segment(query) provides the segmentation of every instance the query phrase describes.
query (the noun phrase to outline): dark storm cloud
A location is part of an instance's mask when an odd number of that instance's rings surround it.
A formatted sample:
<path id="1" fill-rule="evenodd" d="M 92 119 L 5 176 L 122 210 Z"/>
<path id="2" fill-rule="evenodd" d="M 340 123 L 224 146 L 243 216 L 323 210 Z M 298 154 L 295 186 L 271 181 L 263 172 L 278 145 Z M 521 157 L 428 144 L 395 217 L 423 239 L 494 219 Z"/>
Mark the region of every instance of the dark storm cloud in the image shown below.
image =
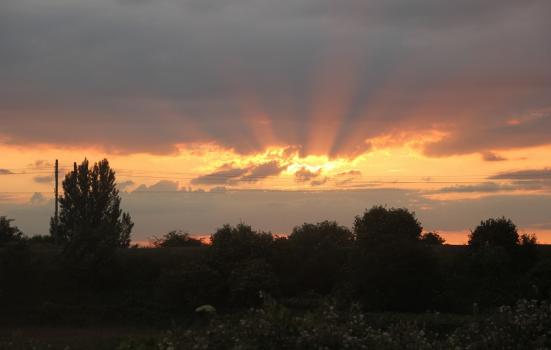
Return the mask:
<path id="1" fill-rule="evenodd" d="M 0 136 L 9 144 L 28 145 L 42 143 L 101 146 L 112 152 L 173 153 L 177 145 L 193 142 L 213 142 L 246 154 L 264 149 L 268 141 L 258 134 L 260 115 L 267 115 L 277 144 L 301 146 L 304 153 L 327 151 L 334 155 L 351 155 L 369 149 L 367 139 L 396 132 L 417 133 L 436 129 L 450 133 L 448 138 L 426 148 L 427 154 L 435 156 L 488 151 L 551 143 L 549 117 L 515 126 L 503 126 L 507 120 L 551 107 L 551 45 L 549 41 L 551 1 L 528 1 L 350 0 L 261 1 L 242 0 L 118 0 L 94 0 L 83 2 L 24 0 L 5 0 L 0 3 Z M 317 112 L 321 104 L 335 122 L 326 126 L 335 135 L 333 144 L 318 149 L 306 146 L 321 136 L 312 133 L 312 125 L 324 124 Z"/>

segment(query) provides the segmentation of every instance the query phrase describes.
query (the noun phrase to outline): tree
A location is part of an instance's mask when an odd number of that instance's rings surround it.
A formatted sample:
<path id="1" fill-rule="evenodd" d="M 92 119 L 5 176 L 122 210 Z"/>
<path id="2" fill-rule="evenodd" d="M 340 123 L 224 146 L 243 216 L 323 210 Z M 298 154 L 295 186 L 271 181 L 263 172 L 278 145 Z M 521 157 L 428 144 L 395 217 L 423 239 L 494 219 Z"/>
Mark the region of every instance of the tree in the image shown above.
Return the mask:
<path id="1" fill-rule="evenodd" d="M 324 221 L 316 224 L 306 223 L 294 228 L 286 243 L 289 248 L 286 255 L 281 258 L 286 259 L 291 264 L 286 264 L 289 270 L 284 274 L 294 278 L 293 285 L 321 293 L 331 292 L 342 277 L 343 268 L 347 260 L 349 251 L 354 239 L 352 232 L 347 228 L 335 222 Z"/>
<path id="2" fill-rule="evenodd" d="M 354 230 L 358 243 L 362 246 L 385 244 L 393 244 L 399 242 L 414 242 L 419 240 L 422 230 L 423 229 L 413 213 L 404 208 L 392 208 L 388 209 L 382 206 L 373 206 L 370 210 L 366 210 L 362 216 L 356 216 L 354 224 Z"/>
<path id="3" fill-rule="evenodd" d="M 95 164 L 90 168 L 88 160 L 84 159 L 81 165 L 74 164 L 74 170 L 67 174 L 62 184 L 64 193 L 59 199 L 60 207 L 59 221 L 57 223 L 52 217 L 50 230 L 56 241 L 64 245 L 67 256 L 77 260 L 97 260 L 109 255 L 118 247 L 129 247 L 131 231 L 134 225 L 128 213 L 123 213 L 120 208 L 121 200 L 116 185 L 115 172 L 111 169 L 107 158 Z"/>
<path id="4" fill-rule="evenodd" d="M 172 231 L 159 238 L 154 238 L 152 242 L 153 246 L 157 248 L 187 247 L 199 247 L 203 245 L 203 242 L 199 239 L 192 238 L 188 233 L 181 231 Z"/>
<path id="5" fill-rule="evenodd" d="M 225 225 L 217 230 L 211 237 L 211 251 L 216 261 L 223 264 L 236 264 L 242 261 L 257 258 L 266 258 L 270 256 L 272 247 L 274 242 L 273 237 L 270 233 L 259 232 L 253 231 L 251 226 L 241 223 L 233 227 L 229 225 Z"/>
<path id="6" fill-rule="evenodd" d="M 510 251 L 516 248 L 519 243 L 519 236 L 516 225 L 511 220 L 504 217 L 495 219 L 491 218 L 481 222 L 470 235 L 468 245 L 474 248 L 491 247 L 500 247 Z"/>
<path id="7" fill-rule="evenodd" d="M 19 229 L 17 226 L 13 226 L 10 224 L 14 221 L 12 219 L 8 219 L 4 216 L 0 216 L 0 244 L 4 244 L 10 242 L 16 241 L 20 241 L 23 237 L 23 233 Z"/>
<path id="8" fill-rule="evenodd" d="M 421 242 L 422 226 L 416 218 L 415 214 L 404 208 L 392 208 L 388 209 L 382 206 L 375 206 L 361 216 L 357 216 L 354 225 L 354 232 L 356 236 L 359 249 L 355 251 L 353 258 L 353 279 L 360 297 L 365 305 L 371 309 L 380 310 L 415 311 L 425 310 L 433 305 L 435 293 L 441 283 L 437 263 L 430 248 Z"/>
<path id="9" fill-rule="evenodd" d="M 420 239 L 421 241 L 422 242 L 428 245 L 441 245 L 445 243 L 445 239 L 437 233 L 435 232 L 427 232 L 422 235 Z"/>

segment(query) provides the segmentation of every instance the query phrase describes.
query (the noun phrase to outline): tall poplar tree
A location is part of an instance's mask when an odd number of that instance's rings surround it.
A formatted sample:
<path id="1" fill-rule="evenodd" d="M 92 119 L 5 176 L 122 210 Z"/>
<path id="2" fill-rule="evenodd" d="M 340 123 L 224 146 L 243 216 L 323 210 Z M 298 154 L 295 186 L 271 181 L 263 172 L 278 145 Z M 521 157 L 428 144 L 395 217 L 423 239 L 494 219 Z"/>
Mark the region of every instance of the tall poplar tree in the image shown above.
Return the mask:
<path id="1" fill-rule="evenodd" d="M 90 167 L 87 158 L 80 165 L 74 164 L 74 169 L 66 175 L 62 185 L 64 194 L 59 198 L 60 210 L 58 222 L 52 217 L 50 231 L 56 241 L 64 245 L 66 254 L 70 257 L 79 260 L 86 260 L 93 261 L 112 253 L 116 248 L 129 246 L 131 232 L 134 225 L 128 213 L 123 213 L 120 207 L 121 199 L 116 184 L 115 172 L 110 168 L 108 160 L 104 159 Z"/>

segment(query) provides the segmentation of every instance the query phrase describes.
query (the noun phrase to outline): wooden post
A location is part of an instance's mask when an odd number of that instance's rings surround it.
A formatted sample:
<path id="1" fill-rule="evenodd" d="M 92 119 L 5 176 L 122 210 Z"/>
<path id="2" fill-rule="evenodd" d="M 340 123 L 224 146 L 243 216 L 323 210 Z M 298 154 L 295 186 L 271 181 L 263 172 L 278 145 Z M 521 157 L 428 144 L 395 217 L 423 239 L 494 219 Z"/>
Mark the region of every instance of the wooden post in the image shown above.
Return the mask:
<path id="1" fill-rule="evenodd" d="M 54 214 L 55 226 L 56 233 L 57 235 L 58 215 L 58 204 L 59 192 L 58 194 L 59 186 L 59 164 L 57 159 L 56 158 L 55 165 L 55 216 Z"/>

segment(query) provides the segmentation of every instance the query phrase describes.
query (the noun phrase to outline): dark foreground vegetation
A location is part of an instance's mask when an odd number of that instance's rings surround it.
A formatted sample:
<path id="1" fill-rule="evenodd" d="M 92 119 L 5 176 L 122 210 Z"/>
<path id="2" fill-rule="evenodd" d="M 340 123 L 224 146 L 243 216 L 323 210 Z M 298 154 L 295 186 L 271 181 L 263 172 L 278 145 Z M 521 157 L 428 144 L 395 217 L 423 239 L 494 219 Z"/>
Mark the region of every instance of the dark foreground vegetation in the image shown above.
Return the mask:
<path id="1" fill-rule="evenodd" d="M 88 163 L 77 168 L 65 179 L 60 218 L 52 218 L 51 236 L 27 238 L 4 216 L 0 221 L 0 348 L 18 349 L 65 348 L 102 349 L 396 349 L 551 349 L 551 307 L 548 302 L 551 286 L 551 248 L 537 244 L 534 236 L 519 235 L 514 224 L 506 218 L 487 219 L 472 231 L 468 246 L 448 246 L 437 233 L 424 233 L 414 214 L 408 210 L 376 206 L 357 216 L 352 230 L 328 221 L 296 227 L 288 237 L 275 237 L 269 233 L 255 231 L 245 224 L 223 226 L 212 235 L 208 245 L 178 230 L 152 240 L 154 248 L 129 247 L 132 224 L 129 214 L 122 214 L 112 172 L 105 161 L 88 170 Z M 113 333 L 106 337 L 98 336 L 100 329 L 110 329 Z M 99 331 L 77 336 L 84 329 Z M 66 330 L 60 338 L 54 330 Z"/>

